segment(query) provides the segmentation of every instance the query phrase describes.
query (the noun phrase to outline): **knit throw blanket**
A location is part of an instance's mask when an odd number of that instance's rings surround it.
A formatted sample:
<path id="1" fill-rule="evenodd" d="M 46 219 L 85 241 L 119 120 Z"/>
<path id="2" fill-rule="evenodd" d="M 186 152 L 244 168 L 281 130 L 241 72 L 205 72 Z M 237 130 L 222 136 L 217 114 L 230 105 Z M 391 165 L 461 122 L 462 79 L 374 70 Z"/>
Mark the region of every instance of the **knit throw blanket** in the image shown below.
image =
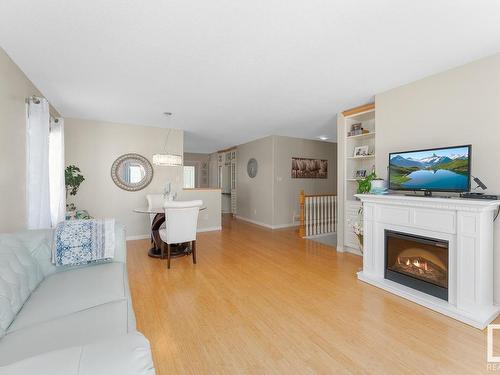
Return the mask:
<path id="1" fill-rule="evenodd" d="M 114 257 L 115 242 L 115 219 L 91 219 L 89 220 L 72 220 L 64 221 L 58 224 L 55 230 L 54 239 L 54 243 L 52 251 L 52 262 L 57 266 L 81 265 L 111 259 Z"/>

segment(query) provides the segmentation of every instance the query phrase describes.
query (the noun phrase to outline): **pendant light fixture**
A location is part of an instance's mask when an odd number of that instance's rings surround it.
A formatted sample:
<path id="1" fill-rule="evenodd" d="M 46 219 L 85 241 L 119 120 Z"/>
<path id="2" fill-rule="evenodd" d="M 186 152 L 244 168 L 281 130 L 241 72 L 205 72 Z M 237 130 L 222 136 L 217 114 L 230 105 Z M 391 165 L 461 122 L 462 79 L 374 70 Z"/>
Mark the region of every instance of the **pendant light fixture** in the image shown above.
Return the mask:
<path id="1" fill-rule="evenodd" d="M 174 154 L 168 152 L 168 142 L 171 130 L 169 127 L 167 134 L 163 153 L 158 153 L 153 155 L 152 160 L 154 165 L 161 166 L 183 166 L 183 159 L 182 155 Z M 170 112 L 165 112 L 164 115 L 168 117 L 173 114 Z"/>

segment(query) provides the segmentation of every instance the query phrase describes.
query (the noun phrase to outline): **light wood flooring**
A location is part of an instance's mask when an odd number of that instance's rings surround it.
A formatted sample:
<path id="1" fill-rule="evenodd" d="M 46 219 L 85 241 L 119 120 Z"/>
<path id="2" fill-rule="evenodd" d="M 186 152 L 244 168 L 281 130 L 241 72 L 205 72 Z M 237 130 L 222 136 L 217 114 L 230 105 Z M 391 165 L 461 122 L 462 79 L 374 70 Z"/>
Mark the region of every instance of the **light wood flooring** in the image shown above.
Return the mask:
<path id="1" fill-rule="evenodd" d="M 300 239 L 294 230 L 271 231 L 242 221 L 225 218 L 223 231 L 198 234 L 198 265 L 193 265 L 190 257 L 173 259 L 171 269 L 167 270 L 166 261 L 147 257 L 148 240 L 128 241 L 128 266 L 131 289 L 138 327 L 151 341 L 157 374 L 332 374 L 355 373 L 384 374 L 466 374 L 489 373 L 486 360 L 486 331 L 478 330 L 357 280 L 356 273 L 361 265 L 361 258 L 351 254 L 337 254 L 334 248 L 313 241 Z M 495 353 L 500 353 L 500 345 L 495 345 Z"/>

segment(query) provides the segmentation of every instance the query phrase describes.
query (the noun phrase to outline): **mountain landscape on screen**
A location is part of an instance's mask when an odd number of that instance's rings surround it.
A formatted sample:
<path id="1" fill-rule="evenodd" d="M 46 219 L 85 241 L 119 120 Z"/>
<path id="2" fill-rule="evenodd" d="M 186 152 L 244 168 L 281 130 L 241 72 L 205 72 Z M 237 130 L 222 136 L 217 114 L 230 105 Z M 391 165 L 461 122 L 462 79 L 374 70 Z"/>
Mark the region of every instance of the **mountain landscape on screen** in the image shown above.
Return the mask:
<path id="1" fill-rule="evenodd" d="M 445 149 L 424 151 L 407 152 L 395 154 L 391 154 L 389 166 L 390 184 L 390 189 L 427 190 L 447 190 L 454 191 L 467 189 L 469 181 L 469 147 L 458 147 Z"/>

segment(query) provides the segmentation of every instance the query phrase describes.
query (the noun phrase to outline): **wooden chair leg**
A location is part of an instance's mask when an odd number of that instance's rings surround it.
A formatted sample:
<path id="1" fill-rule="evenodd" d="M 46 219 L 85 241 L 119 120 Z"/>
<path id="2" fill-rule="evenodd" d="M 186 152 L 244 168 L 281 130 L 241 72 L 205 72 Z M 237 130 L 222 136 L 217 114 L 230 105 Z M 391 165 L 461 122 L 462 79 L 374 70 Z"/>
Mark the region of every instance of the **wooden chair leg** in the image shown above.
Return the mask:
<path id="1" fill-rule="evenodd" d="M 166 246 L 165 242 L 161 241 L 160 248 L 161 254 L 160 252 L 161 259 L 164 259 L 165 247 Z"/>
<path id="2" fill-rule="evenodd" d="M 169 244 L 167 244 L 167 268 L 170 269 L 171 250 L 171 245 Z"/>
<path id="3" fill-rule="evenodd" d="M 198 263 L 196 261 L 196 240 L 192 241 L 192 252 L 193 262 L 194 264 Z"/>

